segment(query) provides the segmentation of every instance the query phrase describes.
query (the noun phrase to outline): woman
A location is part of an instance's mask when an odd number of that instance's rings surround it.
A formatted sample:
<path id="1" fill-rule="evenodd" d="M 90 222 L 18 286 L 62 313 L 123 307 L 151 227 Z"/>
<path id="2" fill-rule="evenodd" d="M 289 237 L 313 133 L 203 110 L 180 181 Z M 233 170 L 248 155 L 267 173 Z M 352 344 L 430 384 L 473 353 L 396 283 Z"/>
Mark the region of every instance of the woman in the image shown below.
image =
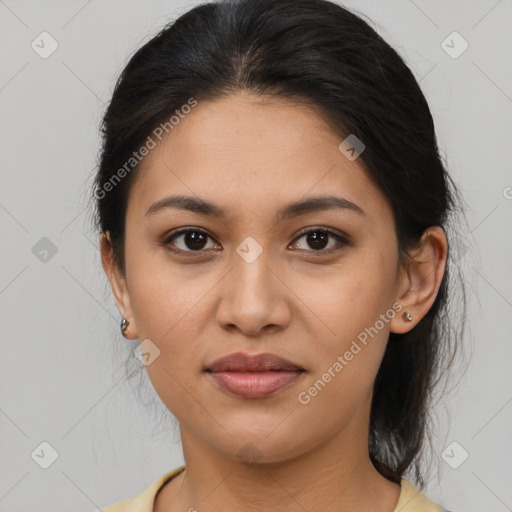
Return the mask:
<path id="1" fill-rule="evenodd" d="M 126 339 L 140 339 L 140 355 L 157 394 L 179 422 L 185 465 L 168 472 L 138 495 L 103 510 L 151 512 L 240 510 L 418 512 L 444 510 L 419 490 L 424 484 L 418 461 L 427 435 L 431 393 L 444 356 L 453 353 L 454 343 L 448 323 L 448 271 L 454 264 L 446 230 L 449 215 L 456 210 L 458 194 L 440 159 L 431 113 L 418 84 L 402 59 L 365 21 L 335 3 L 324 0 L 241 0 L 210 3 L 194 7 L 139 49 L 122 72 L 103 122 L 104 143 L 94 189 L 103 265 L 123 319 L 121 329 Z"/>

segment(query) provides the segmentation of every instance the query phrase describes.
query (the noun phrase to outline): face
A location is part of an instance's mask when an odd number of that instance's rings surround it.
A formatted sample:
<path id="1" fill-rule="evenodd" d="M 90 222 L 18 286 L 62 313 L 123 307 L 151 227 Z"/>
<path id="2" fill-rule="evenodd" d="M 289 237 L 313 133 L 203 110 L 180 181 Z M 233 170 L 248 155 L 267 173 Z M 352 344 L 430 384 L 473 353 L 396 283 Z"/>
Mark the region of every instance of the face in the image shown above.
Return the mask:
<path id="1" fill-rule="evenodd" d="M 151 341 L 152 361 L 145 367 L 157 394 L 180 423 L 182 433 L 232 458 L 248 443 L 255 447 L 262 462 L 282 461 L 300 455 L 344 433 L 364 445 L 367 439 L 371 392 L 393 322 L 400 282 L 394 218 L 387 200 L 369 179 L 361 158 L 351 161 L 338 148 L 342 140 L 310 107 L 277 99 L 259 100 L 245 93 L 210 102 L 199 102 L 145 158 L 130 193 L 126 218 L 125 278 L 115 299 L 129 321 L 132 337 Z M 236 352 L 276 354 L 304 370 L 297 377 L 273 393 L 258 397 L 238 396 L 222 388 L 206 370 L 216 359 Z M 177 194 L 209 202 L 225 215 L 175 206 L 149 209 L 157 202 Z M 278 217 L 279 212 L 291 204 L 329 196 L 341 201 L 290 210 L 286 216 Z"/>

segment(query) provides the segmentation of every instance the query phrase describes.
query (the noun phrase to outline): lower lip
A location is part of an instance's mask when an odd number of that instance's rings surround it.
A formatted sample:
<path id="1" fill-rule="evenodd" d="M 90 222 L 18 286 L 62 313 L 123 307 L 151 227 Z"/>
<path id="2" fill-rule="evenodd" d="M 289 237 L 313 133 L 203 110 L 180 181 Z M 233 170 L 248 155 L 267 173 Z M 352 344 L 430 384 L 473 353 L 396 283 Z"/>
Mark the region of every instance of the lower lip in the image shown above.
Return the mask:
<path id="1" fill-rule="evenodd" d="M 248 398 L 259 398 L 268 396 L 294 383 L 301 375 L 304 371 L 286 371 L 243 372 L 209 372 L 209 374 L 220 387 L 225 390 L 234 395 Z"/>

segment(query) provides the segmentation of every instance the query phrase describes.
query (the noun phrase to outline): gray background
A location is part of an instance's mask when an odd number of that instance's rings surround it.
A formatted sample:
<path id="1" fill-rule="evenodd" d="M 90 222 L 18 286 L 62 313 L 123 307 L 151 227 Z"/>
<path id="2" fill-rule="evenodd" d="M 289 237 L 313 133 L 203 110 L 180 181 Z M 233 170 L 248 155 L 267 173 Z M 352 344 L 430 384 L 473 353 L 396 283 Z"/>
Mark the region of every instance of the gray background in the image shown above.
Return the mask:
<path id="1" fill-rule="evenodd" d="M 164 473 L 184 463 L 173 421 L 142 374 L 141 394 L 134 393 L 138 381 L 126 378 L 122 363 L 135 346 L 119 335 L 119 317 L 100 263 L 96 234 L 91 230 L 87 200 L 99 146 L 99 122 L 117 76 L 130 54 L 166 23 L 195 4 L 176 1 L 46 1 L 0 0 L 0 129 L 1 157 L 0 220 L 2 243 L 0 275 L 0 327 L 2 355 L 0 362 L 0 512 L 94 510 L 138 493 Z M 405 57 L 427 96 L 436 124 L 441 150 L 469 206 L 468 219 L 473 239 L 462 261 L 467 272 L 469 305 L 464 351 L 472 356 L 468 367 L 445 403 L 437 408 L 439 429 L 434 441 L 433 469 L 425 493 L 454 512 L 512 511 L 512 338 L 512 281 L 511 260 L 512 176 L 510 163 L 512 99 L 512 1 L 351 0 L 344 4 L 370 16 L 379 32 Z M 470 44 L 459 58 L 452 58 L 440 44 L 455 30 Z M 45 30 L 59 43 L 56 51 L 44 60 L 30 45 Z M 50 462 L 52 449 L 40 443 L 50 443 L 58 457 L 46 470 L 39 465 Z M 456 470 L 444 461 L 462 461 L 463 449 L 470 455 Z M 454 51 L 460 49 L 461 40 L 448 41 Z"/>

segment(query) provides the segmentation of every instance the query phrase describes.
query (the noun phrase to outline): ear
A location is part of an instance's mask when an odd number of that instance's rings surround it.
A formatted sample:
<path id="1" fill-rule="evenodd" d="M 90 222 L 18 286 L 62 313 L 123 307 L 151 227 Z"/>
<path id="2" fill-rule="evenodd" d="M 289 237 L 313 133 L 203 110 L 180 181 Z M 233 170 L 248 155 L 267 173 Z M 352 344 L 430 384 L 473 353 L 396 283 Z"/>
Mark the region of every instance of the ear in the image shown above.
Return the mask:
<path id="1" fill-rule="evenodd" d="M 137 328 L 135 322 L 131 305 L 126 279 L 114 261 L 113 249 L 109 231 L 100 234 L 100 239 L 101 259 L 103 268 L 109 280 L 110 284 L 117 307 L 120 312 L 129 322 L 129 327 L 125 336 L 130 339 L 136 339 L 138 336 Z"/>
<path id="2" fill-rule="evenodd" d="M 448 244 L 446 236 L 441 226 L 433 226 L 425 230 L 419 243 L 419 247 L 413 250 L 406 268 L 402 268 L 398 279 L 396 301 L 403 305 L 403 309 L 390 321 L 390 331 L 399 334 L 410 331 L 428 312 L 435 300 L 445 272 L 448 249 Z M 408 322 L 402 317 L 406 311 L 411 315 L 412 321 Z"/>

